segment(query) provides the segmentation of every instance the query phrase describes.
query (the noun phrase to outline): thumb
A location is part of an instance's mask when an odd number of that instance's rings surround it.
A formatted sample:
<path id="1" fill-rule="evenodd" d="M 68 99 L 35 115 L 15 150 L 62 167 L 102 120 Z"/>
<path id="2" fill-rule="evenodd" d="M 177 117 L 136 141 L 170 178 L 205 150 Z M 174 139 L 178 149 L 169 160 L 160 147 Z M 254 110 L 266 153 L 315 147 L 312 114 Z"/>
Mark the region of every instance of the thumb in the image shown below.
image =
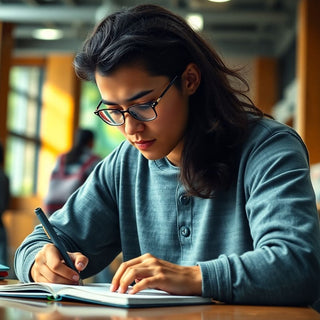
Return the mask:
<path id="1" fill-rule="evenodd" d="M 83 271 L 87 266 L 89 261 L 89 259 L 81 253 L 79 252 L 71 252 L 73 253 L 69 253 L 69 255 L 72 260 L 73 261 L 76 268 L 79 272 Z"/>

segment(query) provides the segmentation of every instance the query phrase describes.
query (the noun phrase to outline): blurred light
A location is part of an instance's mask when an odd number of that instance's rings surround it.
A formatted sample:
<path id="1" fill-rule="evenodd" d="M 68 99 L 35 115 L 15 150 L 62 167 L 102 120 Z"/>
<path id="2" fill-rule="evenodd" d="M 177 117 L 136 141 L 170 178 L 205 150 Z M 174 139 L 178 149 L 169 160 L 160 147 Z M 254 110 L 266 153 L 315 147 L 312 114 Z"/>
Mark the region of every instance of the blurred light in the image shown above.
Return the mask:
<path id="1" fill-rule="evenodd" d="M 229 0 L 208 0 L 211 2 L 215 2 L 219 3 L 231 1 Z"/>
<path id="2" fill-rule="evenodd" d="M 203 29 L 203 24 L 204 24 L 203 20 L 203 16 L 200 14 L 188 14 L 186 17 L 186 19 L 189 25 L 196 31 L 202 31 Z"/>
<path id="3" fill-rule="evenodd" d="M 37 39 L 42 40 L 54 40 L 61 39 L 63 36 L 63 31 L 58 29 L 52 29 L 46 28 L 48 29 L 43 28 L 45 29 L 37 29 L 32 32 L 32 36 Z"/>

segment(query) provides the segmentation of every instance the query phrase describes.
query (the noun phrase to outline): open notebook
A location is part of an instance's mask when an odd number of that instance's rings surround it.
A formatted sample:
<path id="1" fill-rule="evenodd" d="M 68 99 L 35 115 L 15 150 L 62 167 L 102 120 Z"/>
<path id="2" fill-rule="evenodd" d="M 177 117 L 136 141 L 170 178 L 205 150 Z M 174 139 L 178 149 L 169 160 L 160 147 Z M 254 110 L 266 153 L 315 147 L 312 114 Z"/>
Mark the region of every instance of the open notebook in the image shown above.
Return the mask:
<path id="1" fill-rule="evenodd" d="M 136 294 L 119 293 L 115 292 L 110 292 L 110 284 L 96 283 L 98 284 L 88 284 L 83 286 L 42 283 L 20 283 L 18 284 L 0 285 L 0 296 L 5 297 L 36 298 L 40 299 L 55 300 L 53 301 L 68 299 L 85 302 L 125 308 L 148 307 L 160 306 L 181 305 L 210 304 L 213 301 L 209 298 L 205 298 L 198 296 L 187 296 L 171 295 L 163 291 L 150 289 L 144 290 Z"/>

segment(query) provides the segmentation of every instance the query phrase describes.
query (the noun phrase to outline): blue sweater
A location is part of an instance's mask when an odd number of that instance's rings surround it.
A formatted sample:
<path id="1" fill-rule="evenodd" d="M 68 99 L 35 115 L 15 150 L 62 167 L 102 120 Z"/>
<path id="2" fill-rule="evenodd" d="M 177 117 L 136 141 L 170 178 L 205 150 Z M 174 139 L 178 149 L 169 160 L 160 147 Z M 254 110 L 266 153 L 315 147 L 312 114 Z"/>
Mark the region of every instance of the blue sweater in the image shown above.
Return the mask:
<path id="1" fill-rule="evenodd" d="M 99 164 L 81 188 L 71 196 L 65 206 L 51 216 L 50 220 L 70 251 L 79 251 L 88 256 L 89 263 L 82 276 L 89 277 L 110 263 L 121 250 L 125 261 L 148 252 L 162 259 L 181 265 L 200 265 L 202 274 L 202 294 L 227 303 L 293 305 L 311 303 L 319 297 L 320 263 L 320 233 L 314 193 L 310 181 L 307 151 L 300 137 L 290 128 L 275 121 L 265 119 L 258 122 L 252 129 L 240 153 L 234 155 L 239 159 L 237 177 L 228 190 L 217 192 L 212 200 L 186 196 L 184 188 L 178 180 L 179 168 L 172 166 L 166 158 L 154 161 L 147 160 L 132 146 L 127 142 L 122 143 L 117 149 Z M 41 227 L 37 226 L 32 234 L 27 237 L 16 252 L 15 263 L 16 274 L 21 281 L 30 281 L 29 272 L 36 254 L 48 240 Z"/>

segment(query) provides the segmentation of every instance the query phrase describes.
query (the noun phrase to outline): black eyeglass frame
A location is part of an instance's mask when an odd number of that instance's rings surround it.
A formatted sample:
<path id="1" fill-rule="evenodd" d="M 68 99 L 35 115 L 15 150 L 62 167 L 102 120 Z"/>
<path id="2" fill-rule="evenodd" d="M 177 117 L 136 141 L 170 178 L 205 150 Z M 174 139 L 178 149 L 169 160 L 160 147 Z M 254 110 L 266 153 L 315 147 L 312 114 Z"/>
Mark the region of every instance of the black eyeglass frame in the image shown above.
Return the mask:
<path id="1" fill-rule="evenodd" d="M 99 118 L 107 124 L 113 126 L 120 126 L 124 124 L 125 122 L 125 113 L 129 113 L 134 119 L 145 122 L 148 122 L 156 119 L 158 115 L 155 109 L 155 108 L 166 93 L 174 83 L 178 76 L 176 75 L 170 82 L 164 90 L 156 100 L 154 101 L 141 104 L 137 104 L 130 106 L 127 110 L 123 111 L 118 109 L 110 108 L 100 109 L 99 111 L 99 107 L 102 105 L 103 101 L 101 100 L 97 106 L 95 111 L 94 112 L 95 115 L 99 116 Z M 140 106 L 144 106 L 144 109 L 147 105 L 154 111 L 154 115 L 152 118 L 146 119 L 142 119 L 138 117 L 136 113 L 131 111 L 132 108 L 136 108 Z M 99 113 L 103 111 L 113 111 L 121 113 L 123 118 L 123 121 L 119 123 L 111 123 L 106 121 L 104 117 Z"/>

